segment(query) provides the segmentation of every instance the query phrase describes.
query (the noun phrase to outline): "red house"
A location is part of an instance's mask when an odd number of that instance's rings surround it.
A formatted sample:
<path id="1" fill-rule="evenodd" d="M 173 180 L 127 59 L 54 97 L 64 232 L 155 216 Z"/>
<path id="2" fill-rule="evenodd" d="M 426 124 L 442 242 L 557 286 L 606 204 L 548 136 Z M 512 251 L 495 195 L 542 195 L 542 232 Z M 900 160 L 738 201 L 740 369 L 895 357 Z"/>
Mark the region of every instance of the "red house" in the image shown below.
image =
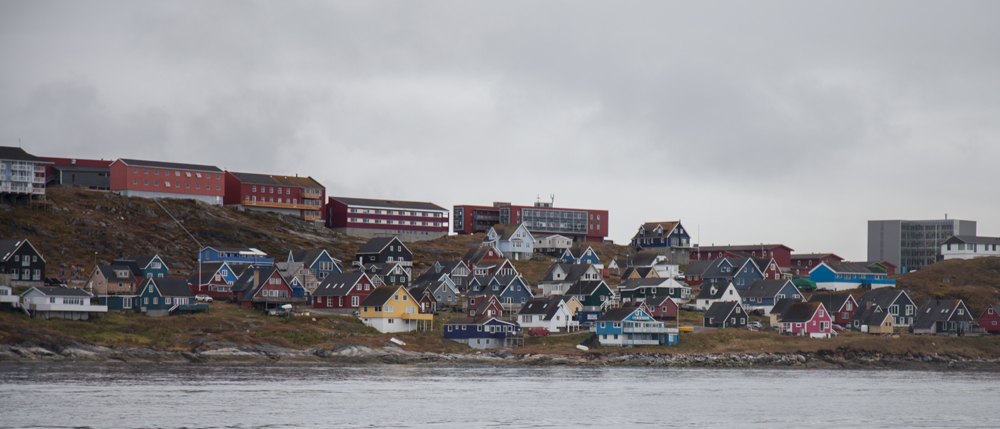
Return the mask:
<path id="1" fill-rule="evenodd" d="M 472 268 L 479 264 L 482 261 L 498 260 L 502 259 L 499 252 L 492 246 L 483 246 L 469 249 L 462 259 L 462 260 L 468 267 Z"/>
<path id="2" fill-rule="evenodd" d="M 358 309 L 360 304 L 375 288 L 370 278 L 364 272 L 350 272 L 346 273 L 332 273 L 328 275 L 313 293 L 313 309 L 330 309 L 348 313 Z"/>
<path id="3" fill-rule="evenodd" d="M 798 275 L 808 275 L 810 270 L 821 263 L 842 262 L 844 259 L 832 253 L 813 253 L 809 254 L 791 254 L 791 264 L 790 268 L 793 274 Z"/>
<path id="4" fill-rule="evenodd" d="M 755 263 L 759 265 L 758 267 L 762 272 L 764 280 L 781 280 L 781 272 L 776 260 L 773 258 L 754 258 Z"/>
<path id="5" fill-rule="evenodd" d="M 690 260 L 713 260 L 726 257 L 733 257 L 748 256 L 759 258 L 773 258 L 777 263 L 780 268 L 790 268 L 791 264 L 791 252 L 793 249 L 781 244 L 758 244 L 756 245 L 718 246 L 705 246 L 693 248 L 690 255 Z M 742 255 L 732 252 L 741 252 L 745 254 Z"/>
<path id="6" fill-rule="evenodd" d="M 806 336 L 817 338 L 830 338 L 832 331 L 832 320 L 830 315 L 825 309 L 822 303 L 816 302 L 792 303 L 780 318 L 780 332 L 784 334 Z"/>
<path id="7" fill-rule="evenodd" d="M 472 318 L 483 317 L 492 317 L 501 318 L 503 314 L 503 308 L 501 303 L 495 295 L 488 295 L 475 298 L 476 305 L 472 306 L 471 304 L 468 310 L 468 317 Z"/>
<path id="8" fill-rule="evenodd" d="M 850 325 L 852 317 L 857 309 L 858 304 L 854 297 L 848 293 L 831 294 L 829 293 L 815 293 L 809 298 L 808 302 L 819 302 L 832 313 L 833 322 L 846 327 Z"/>
<path id="9" fill-rule="evenodd" d="M 669 296 L 662 296 L 656 297 L 647 298 L 644 303 L 649 313 L 657 320 L 676 320 L 678 307 L 676 303 Z"/>
<path id="10" fill-rule="evenodd" d="M 989 304 L 979 318 L 979 326 L 989 333 L 994 334 L 1000 334 L 1000 304 Z"/>
<path id="11" fill-rule="evenodd" d="M 303 296 L 296 297 L 292 295 L 292 288 L 276 267 L 268 266 L 264 267 L 249 267 L 232 287 L 233 300 L 239 302 L 241 306 L 258 308 L 262 310 L 278 308 L 286 304 L 305 303 L 307 298 Z"/>
<path id="12" fill-rule="evenodd" d="M 225 171 L 225 193 L 223 204 L 229 206 L 238 206 L 243 210 L 265 211 L 292 215 L 311 221 L 322 221 L 325 217 L 325 187 L 311 177 L 287 176 L 232 172 Z"/>
<path id="13" fill-rule="evenodd" d="M 127 159 L 118 159 L 110 165 L 110 190 L 121 195 L 149 198 L 177 198 L 194 199 L 221 206 L 225 192 L 223 176 L 223 171 L 217 167 L 213 166 Z"/>

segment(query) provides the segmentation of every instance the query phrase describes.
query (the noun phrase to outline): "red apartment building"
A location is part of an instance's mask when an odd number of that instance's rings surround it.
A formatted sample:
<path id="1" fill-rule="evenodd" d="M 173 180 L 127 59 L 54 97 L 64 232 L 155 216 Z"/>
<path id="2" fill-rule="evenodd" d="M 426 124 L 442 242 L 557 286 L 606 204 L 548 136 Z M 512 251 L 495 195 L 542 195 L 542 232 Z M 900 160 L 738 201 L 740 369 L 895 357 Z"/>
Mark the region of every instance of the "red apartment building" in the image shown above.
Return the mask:
<path id="1" fill-rule="evenodd" d="M 749 256 L 761 258 L 773 258 L 780 268 L 791 268 L 791 253 L 793 249 L 781 244 L 758 244 L 756 245 L 716 246 L 708 246 L 694 247 L 691 252 L 690 257 L 691 261 L 698 260 L 713 260 L 725 257 L 732 257 Z"/>
<path id="2" fill-rule="evenodd" d="M 844 259 L 832 253 L 823 253 L 819 254 L 791 254 L 791 265 L 790 267 L 793 274 L 798 275 L 808 275 L 810 271 L 821 263 L 827 263 L 842 262 Z"/>
<path id="3" fill-rule="evenodd" d="M 484 232 L 494 225 L 504 223 L 523 223 L 531 234 L 538 236 L 560 235 L 572 238 L 576 241 L 601 242 L 608 236 L 608 210 L 573 209 L 552 207 L 551 203 L 536 202 L 534 206 L 515 206 L 508 203 L 496 202 L 491 206 L 458 205 L 453 208 L 453 229 L 455 233 L 466 234 Z"/>
<path id="4" fill-rule="evenodd" d="M 367 238 L 396 236 L 403 242 L 430 240 L 449 234 L 449 212 L 434 203 L 338 197 L 329 197 L 326 208 L 326 226 L 348 235 Z"/>
<path id="5" fill-rule="evenodd" d="M 149 198 L 179 198 L 194 199 L 221 206 L 225 192 L 225 184 L 222 170 L 213 166 L 127 159 L 119 159 L 110 164 L 110 190 L 121 195 Z"/>
<path id="6" fill-rule="evenodd" d="M 297 216 L 309 221 L 322 221 L 325 217 L 325 187 L 311 177 L 286 176 L 233 172 L 225 171 L 225 195 L 222 203 L 227 206 L 234 205 L 246 210 L 273 212 Z"/>

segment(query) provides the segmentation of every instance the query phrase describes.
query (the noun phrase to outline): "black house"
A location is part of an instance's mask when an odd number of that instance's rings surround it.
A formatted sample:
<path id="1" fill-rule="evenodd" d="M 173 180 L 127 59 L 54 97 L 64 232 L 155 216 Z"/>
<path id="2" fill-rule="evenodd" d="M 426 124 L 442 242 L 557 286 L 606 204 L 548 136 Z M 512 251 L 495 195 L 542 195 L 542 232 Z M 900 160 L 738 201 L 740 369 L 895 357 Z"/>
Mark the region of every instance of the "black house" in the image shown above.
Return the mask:
<path id="1" fill-rule="evenodd" d="M 355 261 L 355 265 L 369 265 L 375 263 L 396 263 L 402 266 L 408 271 L 412 265 L 412 253 L 397 237 L 377 237 L 369 240 L 361 249 L 356 252 Z"/>
<path id="2" fill-rule="evenodd" d="M 45 260 L 27 239 L 9 239 L 0 241 L 0 284 L 7 284 L 11 286 L 29 286 L 38 287 L 43 286 L 45 271 Z"/>
<path id="3" fill-rule="evenodd" d="M 748 316 L 742 306 L 736 302 L 715 302 L 704 314 L 704 327 L 716 327 L 720 328 L 737 327 L 746 327 Z"/>

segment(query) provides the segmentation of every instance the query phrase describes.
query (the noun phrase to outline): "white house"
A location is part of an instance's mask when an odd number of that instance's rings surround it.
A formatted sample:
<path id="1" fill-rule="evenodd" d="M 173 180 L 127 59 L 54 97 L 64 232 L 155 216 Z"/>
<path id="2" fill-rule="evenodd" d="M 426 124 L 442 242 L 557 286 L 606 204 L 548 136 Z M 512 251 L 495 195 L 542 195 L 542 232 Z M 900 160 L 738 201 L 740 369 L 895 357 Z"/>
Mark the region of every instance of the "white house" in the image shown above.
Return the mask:
<path id="1" fill-rule="evenodd" d="M 553 255 L 561 255 L 566 250 L 573 246 L 573 239 L 560 235 L 551 235 L 549 236 L 535 238 L 534 249 L 535 251 Z"/>
<path id="2" fill-rule="evenodd" d="M 532 235 L 523 224 L 497 224 L 490 228 L 483 240 L 483 246 L 493 246 L 503 254 L 505 258 L 516 260 L 527 260 L 531 259 L 534 248 L 534 239 Z"/>
<path id="3" fill-rule="evenodd" d="M 90 302 L 93 295 L 85 290 L 76 288 L 50 287 L 33 287 L 21 295 L 23 306 L 31 313 L 32 317 L 41 317 L 46 319 L 55 318 L 61 318 L 75 320 L 87 320 L 92 312 L 107 313 L 107 305 L 92 305 Z"/>
<path id="4" fill-rule="evenodd" d="M 706 311 L 716 302 L 742 302 L 742 297 L 731 281 L 725 287 L 721 287 L 715 283 L 711 283 L 703 284 L 700 292 L 696 298 L 695 308 L 700 311 Z"/>
<path id="5" fill-rule="evenodd" d="M 552 332 L 560 331 L 567 332 L 577 330 L 580 322 L 573 320 L 573 313 L 563 299 L 559 298 L 543 298 L 541 299 L 532 299 L 522 306 L 518 314 L 517 320 L 522 330 L 526 329 L 539 327 L 544 328 Z"/>
<path id="6" fill-rule="evenodd" d="M 15 309 L 19 307 L 20 300 L 20 296 L 14 294 L 11 286 L 4 285 L 0 285 L 0 308 L 5 308 L 7 307 Z"/>
<path id="7" fill-rule="evenodd" d="M 950 237 L 941 246 L 941 254 L 944 260 L 955 259 L 970 259 L 989 256 L 1000 257 L 1000 238 L 994 237 L 984 237 L 961 235 Z"/>
<path id="8" fill-rule="evenodd" d="M 579 281 L 597 281 L 602 279 L 600 271 L 594 266 L 590 264 L 578 264 L 554 263 L 547 271 L 542 280 L 538 284 L 543 296 L 560 295 L 566 293 L 572 285 Z"/>

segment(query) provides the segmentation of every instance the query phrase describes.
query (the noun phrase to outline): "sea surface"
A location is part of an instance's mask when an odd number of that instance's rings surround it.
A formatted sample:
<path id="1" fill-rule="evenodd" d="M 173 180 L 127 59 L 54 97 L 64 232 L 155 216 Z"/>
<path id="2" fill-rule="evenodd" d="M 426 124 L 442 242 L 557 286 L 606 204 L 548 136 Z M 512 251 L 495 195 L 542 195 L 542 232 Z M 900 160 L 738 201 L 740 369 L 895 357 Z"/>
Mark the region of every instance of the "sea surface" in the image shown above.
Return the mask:
<path id="1" fill-rule="evenodd" d="M 1000 428 L 1000 377 L 999 373 L 841 370 L 693 369 L 609 367 L 516 367 L 416 365 L 373 365 L 341 366 L 292 364 L 240 365 L 0 362 L 0 427 L 169 428 L 305 428 L 375 427 L 536 428 L 715 427 L 750 428 L 818 427 L 910 428 L 915 427 Z"/>

